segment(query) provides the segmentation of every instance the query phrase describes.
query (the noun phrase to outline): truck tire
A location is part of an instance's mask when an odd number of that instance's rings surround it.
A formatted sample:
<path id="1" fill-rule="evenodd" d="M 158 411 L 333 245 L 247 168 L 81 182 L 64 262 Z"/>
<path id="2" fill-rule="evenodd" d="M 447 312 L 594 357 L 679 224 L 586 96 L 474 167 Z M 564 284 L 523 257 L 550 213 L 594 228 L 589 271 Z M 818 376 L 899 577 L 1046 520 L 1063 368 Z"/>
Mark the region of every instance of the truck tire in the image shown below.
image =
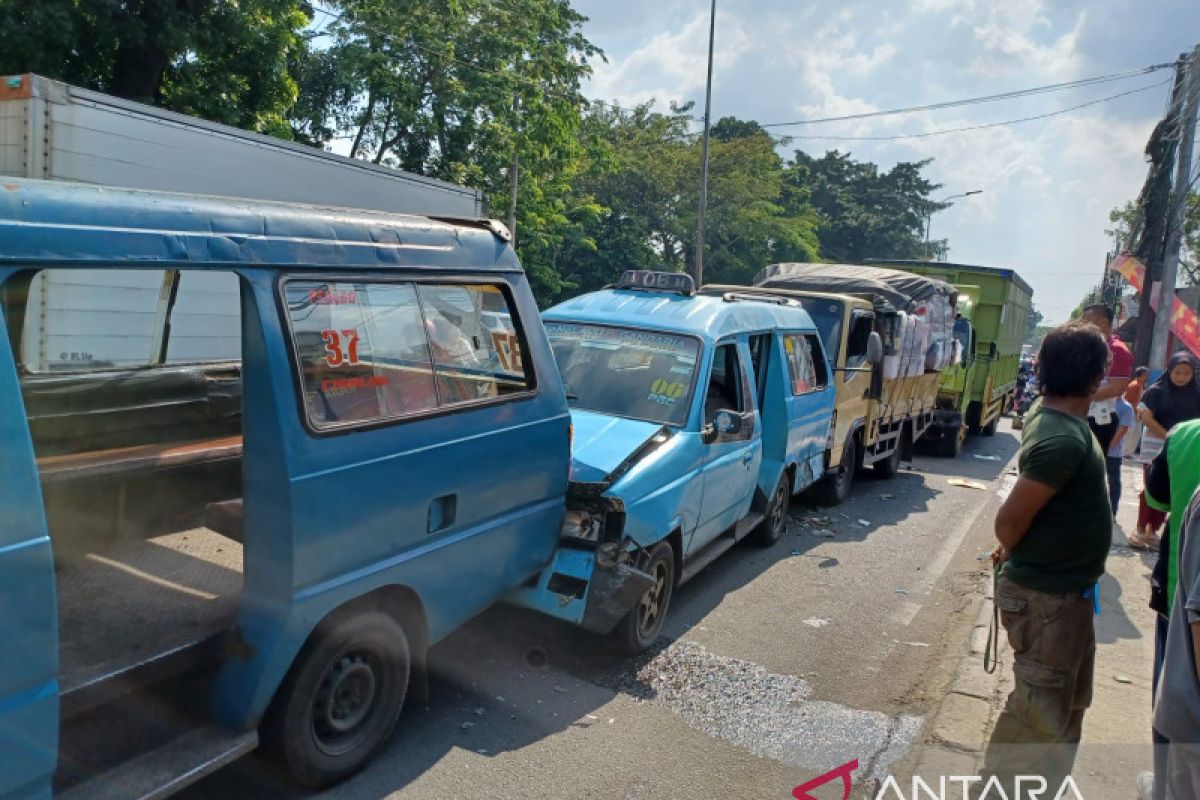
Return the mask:
<path id="1" fill-rule="evenodd" d="M 789 474 L 785 471 L 781 476 L 767 506 L 764 519 L 749 536 L 750 541 L 754 544 L 761 547 L 769 547 L 778 542 L 786 527 L 791 496 L 791 482 Z"/>
<path id="2" fill-rule="evenodd" d="M 898 473 L 901 459 L 904 431 L 902 430 L 900 437 L 897 438 L 893 452 L 885 458 L 875 462 L 872 466 L 874 476 L 880 479 L 889 479 L 894 477 Z"/>
<path id="3" fill-rule="evenodd" d="M 990 437 L 995 435 L 999 421 L 999 417 L 994 418 L 987 424 L 981 428 L 981 434 L 986 437 Z"/>
<path id="4" fill-rule="evenodd" d="M 840 473 L 826 476 L 813 487 L 813 497 L 818 504 L 824 506 L 833 506 L 841 504 L 848 498 L 859 465 L 857 440 L 853 434 L 848 439 L 843 450 Z"/>
<path id="5" fill-rule="evenodd" d="M 262 726 L 264 747 L 274 753 L 297 783 L 310 788 L 326 787 L 348 777 L 363 768 L 391 736 L 405 699 L 411 667 L 410 650 L 404 628 L 391 616 L 381 611 L 370 611 L 323 623 L 300 653 L 271 704 Z"/>
<path id="6" fill-rule="evenodd" d="M 944 431 L 940 441 L 939 454 L 944 457 L 951 458 L 957 458 L 961 452 L 965 435 L 965 430 L 962 425 L 956 430 Z"/>
<path id="7" fill-rule="evenodd" d="M 660 542 L 651 548 L 638 567 L 652 576 L 655 582 L 640 599 L 637 605 L 626 614 L 611 635 L 615 646 L 624 653 L 634 655 L 643 652 L 651 647 L 660 633 L 672 597 L 675 580 L 675 564 L 673 550 L 667 542 Z"/>

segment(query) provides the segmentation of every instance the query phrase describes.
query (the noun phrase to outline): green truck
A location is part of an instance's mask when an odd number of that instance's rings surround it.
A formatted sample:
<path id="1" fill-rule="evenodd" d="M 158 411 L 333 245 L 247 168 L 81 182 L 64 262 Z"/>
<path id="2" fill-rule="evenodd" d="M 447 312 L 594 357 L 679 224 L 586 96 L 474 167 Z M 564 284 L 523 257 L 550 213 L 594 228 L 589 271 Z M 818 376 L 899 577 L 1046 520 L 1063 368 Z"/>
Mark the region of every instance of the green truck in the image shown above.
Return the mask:
<path id="1" fill-rule="evenodd" d="M 916 261 L 881 261 L 873 263 L 940 279 L 958 288 L 958 316 L 955 326 L 955 337 L 963 354 L 961 363 L 943 370 L 933 422 L 922 437 L 921 447 L 952 457 L 958 455 L 967 433 L 993 435 L 1000 417 L 1012 406 L 1033 289 L 1013 270 L 940 262 Z"/>

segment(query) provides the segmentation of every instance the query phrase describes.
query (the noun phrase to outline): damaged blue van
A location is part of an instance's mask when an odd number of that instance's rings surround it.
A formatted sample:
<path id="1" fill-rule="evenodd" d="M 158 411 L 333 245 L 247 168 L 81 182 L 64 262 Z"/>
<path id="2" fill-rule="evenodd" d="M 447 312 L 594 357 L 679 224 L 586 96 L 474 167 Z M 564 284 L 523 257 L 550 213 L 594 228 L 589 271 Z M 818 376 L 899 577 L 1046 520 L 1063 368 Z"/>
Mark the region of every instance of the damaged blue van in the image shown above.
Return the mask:
<path id="1" fill-rule="evenodd" d="M 556 555 L 536 581 L 517 590 L 509 600 L 613 638 L 621 648 L 634 653 L 648 648 L 659 635 L 674 590 L 743 538 L 768 546 L 778 541 L 784 529 L 791 498 L 821 477 L 835 394 L 820 336 L 809 315 L 794 301 L 756 294 L 697 294 L 691 277 L 683 274 L 629 271 L 615 287 L 579 297 L 544 311 L 543 318 L 570 404 L 574 435 L 567 510 Z"/>

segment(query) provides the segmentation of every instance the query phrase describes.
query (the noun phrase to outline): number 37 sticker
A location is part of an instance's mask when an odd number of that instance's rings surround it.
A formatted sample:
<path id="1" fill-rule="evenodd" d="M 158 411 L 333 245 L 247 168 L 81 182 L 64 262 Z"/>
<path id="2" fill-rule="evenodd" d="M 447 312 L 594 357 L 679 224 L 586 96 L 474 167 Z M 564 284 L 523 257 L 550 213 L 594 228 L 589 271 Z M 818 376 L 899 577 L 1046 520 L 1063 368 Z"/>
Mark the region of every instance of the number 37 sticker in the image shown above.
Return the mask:
<path id="1" fill-rule="evenodd" d="M 326 351 L 325 359 L 329 367 L 338 367 L 344 364 L 355 365 L 359 363 L 358 350 L 359 335 L 356 329 L 344 329 L 340 331 L 329 329 L 325 329 L 320 332 Z M 343 345 L 343 336 L 346 340 Z"/>

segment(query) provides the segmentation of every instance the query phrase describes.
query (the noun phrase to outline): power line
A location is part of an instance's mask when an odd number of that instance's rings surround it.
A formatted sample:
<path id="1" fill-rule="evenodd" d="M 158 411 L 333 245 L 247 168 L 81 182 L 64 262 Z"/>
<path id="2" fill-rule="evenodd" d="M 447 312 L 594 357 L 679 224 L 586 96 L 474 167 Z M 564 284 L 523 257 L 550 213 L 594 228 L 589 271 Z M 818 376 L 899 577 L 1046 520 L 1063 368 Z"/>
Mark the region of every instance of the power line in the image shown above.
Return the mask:
<path id="1" fill-rule="evenodd" d="M 854 136 L 808 135 L 790 136 L 786 138 L 800 140 L 855 141 L 885 141 L 905 139 L 924 138 L 949 134 L 1003 126 L 1044 119 L 1065 114 L 1098 104 L 1161 87 L 1170 81 L 1169 80 L 1111 95 L 1043 114 L 982 124 L 915 133 L 881 136 Z"/>
<path id="2" fill-rule="evenodd" d="M 1159 70 L 1174 67 L 1175 63 L 1163 63 L 1125 72 L 1093 77 L 994 94 L 888 110 L 806 120 L 762 124 L 763 128 L 783 127 L 856 120 L 951 108 L 1012 99 L 1126 79 L 1152 73 Z"/>

